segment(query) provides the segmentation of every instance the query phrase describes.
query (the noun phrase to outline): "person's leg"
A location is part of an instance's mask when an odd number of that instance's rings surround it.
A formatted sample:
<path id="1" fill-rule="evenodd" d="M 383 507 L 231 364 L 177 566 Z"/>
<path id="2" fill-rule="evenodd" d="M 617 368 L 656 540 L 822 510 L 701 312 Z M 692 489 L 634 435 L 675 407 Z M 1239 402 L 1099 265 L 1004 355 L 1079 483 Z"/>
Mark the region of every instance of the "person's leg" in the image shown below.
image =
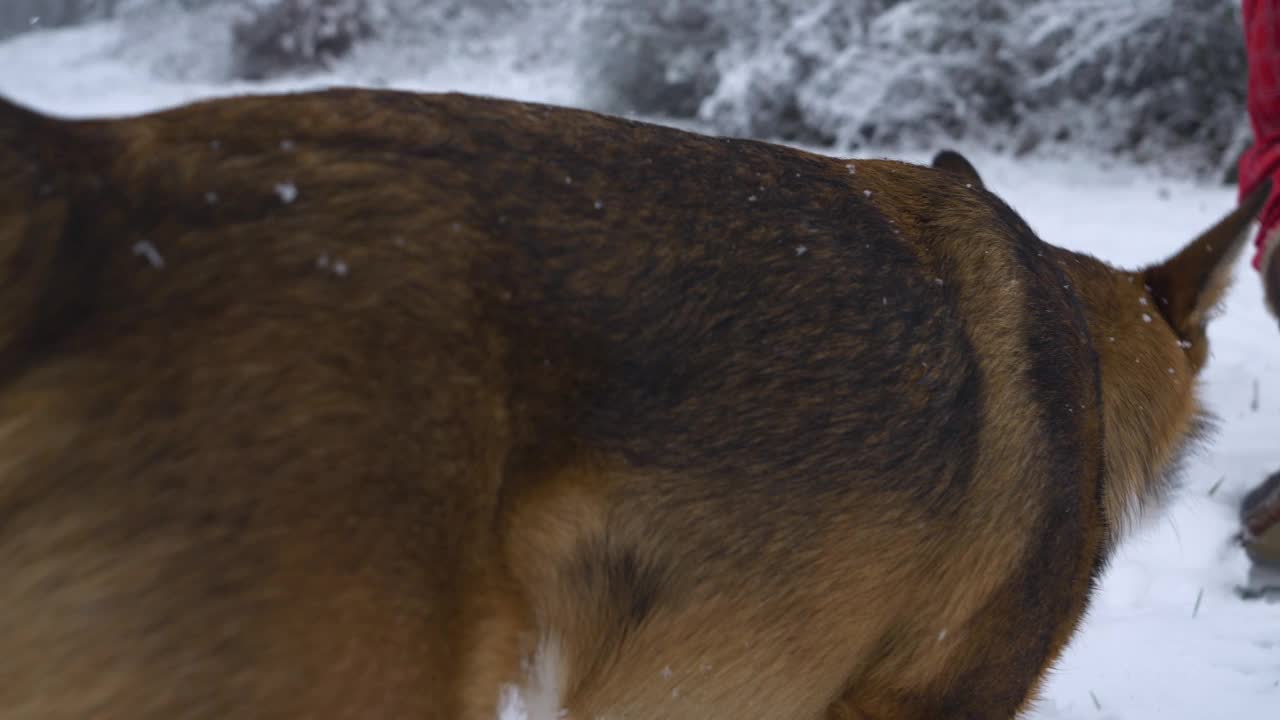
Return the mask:
<path id="1" fill-rule="evenodd" d="M 1280 232 L 1273 231 L 1268 239 L 1264 241 L 1267 249 L 1262 260 L 1260 270 L 1264 287 L 1264 293 L 1267 306 L 1278 321 L 1280 321 Z"/>
<path id="2" fill-rule="evenodd" d="M 1280 173 L 1280 0 L 1243 0 L 1242 7 L 1244 35 L 1248 68 L 1247 91 L 1247 109 L 1255 142 L 1241 157 L 1238 168 L 1239 196 L 1244 199 L 1263 179 Z M 1253 260 L 1254 269 L 1260 269 L 1267 238 L 1275 227 L 1280 226 L 1280 193 L 1274 193 L 1259 216 L 1260 227 L 1256 242 L 1258 250 Z"/>
<path id="3" fill-rule="evenodd" d="M 1242 0 L 1243 23 L 1248 66 L 1247 108 L 1256 143 L 1242 155 L 1239 166 L 1239 192 L 1243 198 L 1265 178 L 1280 176 L 1280 0 Z M 1280 600 L 1280 470 L 1246 495 L 1241 505 L 1242 537 L 1252 564 L 1249 587 L 1241 592 L 1247 597 L 1269 596 Z M 1268 308 L 1280 320 L 1280 209 L 1280 192 L 1272 194 L 1260 216 L 1253 267 L 1259 271 Z"/>

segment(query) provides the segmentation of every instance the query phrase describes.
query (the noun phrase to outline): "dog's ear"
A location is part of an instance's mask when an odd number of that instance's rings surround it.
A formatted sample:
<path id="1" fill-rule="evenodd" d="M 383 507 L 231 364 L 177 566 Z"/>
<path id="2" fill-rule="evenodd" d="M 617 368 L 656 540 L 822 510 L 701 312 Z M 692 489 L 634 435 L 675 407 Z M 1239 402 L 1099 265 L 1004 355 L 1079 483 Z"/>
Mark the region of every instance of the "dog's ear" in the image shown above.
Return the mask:
<path id="1" fill-rule="evenodd" d="M 952 173 L 961 177 L 975 187 L 984 188 L 985 186 L 979 174 L 975 168 L 964 156 L 954 150 L 946 149 L 937 153 L 934 157 L 931 164 L 933 168 Z"/>
<path id="2" fill-rule="evenodd" d="M 1224 296 L 1230 284 L 1235 262 L 1247 243 L 1251 225 L 1271 192 L 1271 180 L 1266 180 L 1230 213 L 1168 260 L 1144 270 L 1144 279 L 1169 323 L 1183 338 L 1203 330 L 1205 322 Z"/>

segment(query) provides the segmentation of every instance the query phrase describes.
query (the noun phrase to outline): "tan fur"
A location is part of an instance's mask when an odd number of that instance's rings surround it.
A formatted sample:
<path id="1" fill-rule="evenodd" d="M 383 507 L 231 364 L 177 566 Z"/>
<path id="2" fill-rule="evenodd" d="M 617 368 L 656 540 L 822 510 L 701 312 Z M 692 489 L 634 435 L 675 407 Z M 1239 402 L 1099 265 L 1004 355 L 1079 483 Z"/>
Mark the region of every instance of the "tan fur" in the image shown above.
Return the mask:
<path id="1" fill-rule="evenodd" d="M 1263 191 L 1170 261 L 1133 273 L 1042 243 L 956 153 L 940 153 L 934 169 L 881 160 L 840 160 L 761 143 L 718 139 L 562 108 L 461 96 L 340 90 L 206 102 L 136 118 L 69 123 L 0 105 L 0 505 L 0 716 L 17 720 L 80 718 L 494 718 L 507 688 L 520 686 L 531 720 L 1012 717 L 1023 709 L 1076 627 L 1127 518 L 1154 497 L 1196 426 L 1195 378 L 1207 358 L 1204 330 Z"/>

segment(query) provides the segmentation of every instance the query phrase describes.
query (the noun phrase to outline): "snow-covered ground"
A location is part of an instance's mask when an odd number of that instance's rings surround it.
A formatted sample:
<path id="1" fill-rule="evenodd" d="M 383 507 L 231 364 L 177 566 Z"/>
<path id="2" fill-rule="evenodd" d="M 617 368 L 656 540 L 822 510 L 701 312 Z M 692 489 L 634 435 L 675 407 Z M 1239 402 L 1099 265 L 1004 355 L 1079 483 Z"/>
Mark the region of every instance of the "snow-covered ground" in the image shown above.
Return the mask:
<path id="1" fill-rule="evenodd" d="M 1243 492 L 1280 466 L 1280 330 L 1264 309 L 1258 278 L 1242 259 L 1237 283 L 1211 330 L 1212 358 L 1204 376 L 1204 398 L 1222 421 L 1216 440 L 1191 464 L 1180 500 L 1125 544 L 1105 578 L 1090 615 L 1047 686 L 1033 720 L 1203 720 L 1221 718 L 1280 718 L 1280 604 L 1240 601 L 1233 590 L 1246 576 L 1249 562 L 1229 538 L 1237 531 L 1236 509 Z M 580 97 L 570 72 L 553 67 L 528 68 L 498 56 L 435 64 L 430 72 L 408 77 L 391 58 L 351 64 L 322 77 L 252 86 L 192 81 L 136 47 L 138 37 L 119 25 L 106 24 L 77 29 L 32 33 L 0 44 L 0 94 L 61 116 L 136 113 L 215 95 L 343 84 L 380 85 L 417 90 L 458 90 L 575 105 Z M 978 165 L 991 189 L 1005 198 L 1048 241 L 1130 267 L 1164 257 L 1234 205 L 1234 190 L 1162 178 L 1139 168 L 1076 162 L 1019 161 L 962 147 Z M 190 37 L 198 37 L 200 28 L 185 28 Z"/>

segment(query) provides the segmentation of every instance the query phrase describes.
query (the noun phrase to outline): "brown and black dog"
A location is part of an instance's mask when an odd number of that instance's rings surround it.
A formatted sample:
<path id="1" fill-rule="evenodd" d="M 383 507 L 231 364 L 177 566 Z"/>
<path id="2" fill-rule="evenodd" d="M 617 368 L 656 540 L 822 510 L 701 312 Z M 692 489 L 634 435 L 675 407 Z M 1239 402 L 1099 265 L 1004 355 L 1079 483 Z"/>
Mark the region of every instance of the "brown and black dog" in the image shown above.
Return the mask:
<path id="1" fill-rule="evenodd" d="M 1162 489 L 1180 451 L 1201 425 L 1194 385 L 1206 358 L 1205 320 L 1222 295 L 1265 188 L 1166 263 L 1130 273 L 1044 243 L 956 155 L 940 155 L 937 169 L 889 161 L 839 160 L 760 142 L 721 139 L 569 109 L 464 96 L 338 90 L 210 101 L 135 118 L 70 122 L 0 105 L 0 714 L 5 720 L 271 718 L 493 719 L 505 686 L 521 686 L 531 719 L 1009 718 L 1023 709 L 1076 626 L 1126 519 Z"/>

